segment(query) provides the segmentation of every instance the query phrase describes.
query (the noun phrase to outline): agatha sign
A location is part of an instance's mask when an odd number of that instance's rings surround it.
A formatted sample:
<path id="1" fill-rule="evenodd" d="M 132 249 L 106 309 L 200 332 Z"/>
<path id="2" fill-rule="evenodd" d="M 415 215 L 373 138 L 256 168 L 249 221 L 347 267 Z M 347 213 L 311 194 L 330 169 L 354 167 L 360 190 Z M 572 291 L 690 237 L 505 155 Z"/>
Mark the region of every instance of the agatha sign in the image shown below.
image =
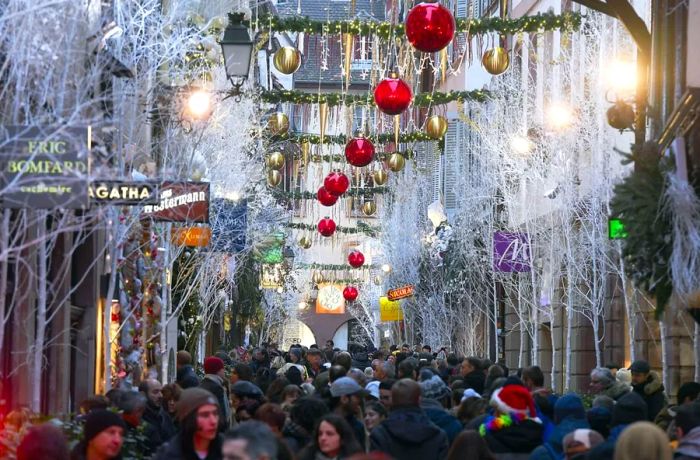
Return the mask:
<path id="1" fill-rule="evenodd" d="M 150 217 L 157 221 L 197 223 L 209 223 L 209 208 L 210 184 L 205 182 L 163 182 L 160 188 L 159 198 L 157 204 L 144 206 L 141 217 Z"/>
<path id="2" fill-rule="evenodd" d="M 74 209 L 88 207 L 88 172 L 89 128 L 51 126 L 41 127 L 5 126 L 0 128 L 0 202 L 4 208 L 35 208 L 44 209 L 65 208 Z"/>
<path id="3" fill-rule="evenodd" d="M 153 204 L 158 203 L 158 184 L 154 183 L 144 182 L 106 181 L 97 181 L 90 183 L 88 192 L 91 203 L 117 205 L 130 205 Z"/>
<path id="4" fill-rule="evenodd" d="M 529 272 L 531 269 L 531 256 L 529 236 L 527 233 L 495 232 L 493 236 L 493 258 L 494 270 L 498 272 Z"/>

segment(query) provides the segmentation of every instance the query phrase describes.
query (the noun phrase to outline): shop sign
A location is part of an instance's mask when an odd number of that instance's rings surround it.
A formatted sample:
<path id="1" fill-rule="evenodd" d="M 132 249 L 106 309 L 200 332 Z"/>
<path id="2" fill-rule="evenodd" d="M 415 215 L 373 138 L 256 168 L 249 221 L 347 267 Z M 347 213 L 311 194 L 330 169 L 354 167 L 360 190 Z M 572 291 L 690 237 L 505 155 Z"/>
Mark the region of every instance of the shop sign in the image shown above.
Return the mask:
<path id="1" fill-rule="evenodd" d="M 529 272 L 531 269 L 531 260 L 529 235 L 525 233 L 495 232 L 493 238 L 493 258 L 494 270 L 497 272 Z"/>
<path id="2" fill-rule="evenodd" d="M 401 287 L 389 290 L 387 293 L 388 300 L 393 301 L 413 296 L 414 294 L 414 285 L 406 285 Z"/>
<path id="3" fill-rule="evenodd" d="M 319 287 L 318 295 L 316 303 L 316 314 L 345 314 L 345 299 L 344 299 L 341 286 L 336 284 L 327 284 Z"/>
<path id="4" fill-rule="evenodd" d="M 90 136 L 90 127 L 34 126 L 2 126 L 0 130 L 0 202 L 2 207 L 11 208 L 27 208 L 50 209 L 60 208 L 73 209 L 88 208 L 88 159 Z"/>
<path id="5" fill-rule="evenodd" d="M 144 206 L 142 213 L 142 218 L 149 217 L 156 221 L 198 223 L 209 223 L 209 208 L 210 184 L 206 182 L 163 182 L 160 188 L 159 197 L 157 204 Z"/>
<path id="6" fill-rule="evenodd" d="M 210 243 L 212 232 L 210 227 L 184 227 L 182 228 L 173 228 L 171 238 L 172 243 L 178 246 L 195 247 L 207 247 Z"/>
<path id="7" fill-rule="evenodd" d="M 158 184 L 150 182 L 103 181 L 92 181 L 89 186 L 88 193 L 91 203 L 114 205 L 129 205 L 133 206 L 138 205 L 158 203 Z"/>
<path id="8" fill-rule="evenodd" d="M 388 297 L 384 296 L 379 298 L 380 314 L 380 321 L 385 322 L 393 322 L 402 321 L 404 318 L 403 313 L 400 302 L 396 301 L 391 301 Z"/>
<path id="9" fill-rule="evenodd" d="M 613 218 L 609 218 L 608 223 L 608 236 L 610 240 L 619 239 L 624 239 L 628 237 L 628 232 L 627 232 L 623 223 L 620 219 Z"/>

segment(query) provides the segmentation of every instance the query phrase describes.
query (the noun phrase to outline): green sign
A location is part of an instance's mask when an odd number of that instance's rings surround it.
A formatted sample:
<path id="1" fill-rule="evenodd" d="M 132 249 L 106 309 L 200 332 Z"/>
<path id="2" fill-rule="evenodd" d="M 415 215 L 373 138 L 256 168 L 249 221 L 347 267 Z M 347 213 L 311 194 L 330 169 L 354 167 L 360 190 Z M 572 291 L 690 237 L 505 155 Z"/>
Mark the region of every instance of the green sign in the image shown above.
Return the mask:
<path id="1" fill-rule="evenodd" d="M 628 234 L 626 230 L 624 225 L 620 219 L 609 218 L 608 223 L 608 229 L 609 239 L 623 239 L 627 238 Z"/>

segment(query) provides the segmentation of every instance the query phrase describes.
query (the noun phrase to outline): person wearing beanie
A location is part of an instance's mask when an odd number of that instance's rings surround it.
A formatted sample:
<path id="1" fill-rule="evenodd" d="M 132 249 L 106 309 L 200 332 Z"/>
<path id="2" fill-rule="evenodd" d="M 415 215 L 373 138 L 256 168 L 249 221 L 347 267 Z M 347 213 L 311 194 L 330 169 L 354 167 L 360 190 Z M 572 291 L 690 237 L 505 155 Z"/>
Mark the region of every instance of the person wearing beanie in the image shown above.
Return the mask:
<path id="1" fill-rule="evenodd" d="M 612 411 L 606 407 L 602 406 L 594 407 L 587 411 L 586 418 L 591 428 L 601 434 L 604 438 L 608 437 L 610 430 L 610 426 L 612 415 Z"/>
<path id="2" fill-rule="evenodd" d="M 647 405 L 648 420 L 653 422 L 656 417 L 665 406 L 667 402 L 663 384 L 659 375 L 651 370 L 650 365 L 645 361 L 639 360 L 632 363 L 630 367 L 632 378 L 632 387 L 633 391 L 641 396 Z"/>
<path id="3" fill-rule="evenodd" d="M 443 430 L 447 434 L 450 445 L 462 430 L 462 426 L 458 419 L 447 411 L 445 406 L 451 398 L 451 390 L 438 375 L 432 375 L 431 377 L 419 383 L 421 390 L 421 399 L 420 406 L 431 421 Z"/>
<path id="4" fill-rule="evenodd" d="M 74 448 L 71 454 L 71 460 L 105 460 L 122 459 L 120 454 L 123 442 L 123 438 L 126 428 L 125 424 L 121 417 L 116 413 L 112 411 L 104 409 L 98 409 L 92 411 L 86 415 L 83 430 L 83 438 Z"/>
<path id="5" fill-rule="evenodd" d="M 672 460 L 672 453 L 668 438 L 662 430 L 652 423 L 646 421 L 642 421 L 631 424 L 619 437 L 615 449 L 614 460 Z"/>
<path id="6" fill-rule="evenodd" d="M 630 392 L 620 398 L 613 409 L 610 427 L 610 432 L 605 442 L 597 446 L 588 453 L 587 458 L 594 460 L 613 460 L 617 441 L 622 432 L 630 425 L 636 422 L 644 421 L 648 420 L 647 407 L 644 401 L 639 395 L 634 392 Z"/>
<path id="7" fill-rule="evenodd" d="M 204 366 L 205 375 L 199 387 L 208 391 L 216 397 L 220 411 L 219 424 L 219 431 L 223 432 L 228 428 L 231 415 L 231 411 L 229 403 L 228 388 L 226 384 L 225 375 L 224 363 L 222 359 L 214 356 L 210 356 L 205 359 Z"/>
<path id="8" fill-rule="evenodd" d="M 566 460 L 575 460 L 582 459 L 584 454 L 590 451 L 591 449 L 605 441 L 604 437 L 596 431 L 591 429 L 576 429 L 565 436 L 562 442 L 563 453 Z"/>
<path id="9" fill-rule="evenodd" d="M 557 460 L 564 454 L 563 441 L 566 435 L 578 429 L 588 429 L 589 425 L 586 419 L 586 413 L 581 398 L 577 395 L 573 393 L 562 396 L 558 399 L 554 406 L 553 413 L 555 426 L 552 432 L 549 436 L 544 444 L 536 448 L 530 456 L 530 460 Z"/>
<path id="10" fill-rule="evenodd" d="M 479 427 L 479 433 L 486 441 L 490 449 L 497 457 L 501 454 L 530 454 L 542 443 L 543 429 L 542 422 L 537 416 L 534 400 L 528 389 L 522 385 L 512 384 L 507 384 L 493 392 L 490 403 L 495 413 L 487 417 Z M 528 457 L 520 455 L 524 458 Z"/>
<path id="11" fill-rule="evenodd" d="M 190 388 L 183 391 L 176 406 L 176 416 L 180 427 L 178 433 L 168 442 L 160 448 L 152 460 L 221 460 L 221 437 L 218 431 L 220 414 L 217 399 L 213 394 L 203 388 Z"/>

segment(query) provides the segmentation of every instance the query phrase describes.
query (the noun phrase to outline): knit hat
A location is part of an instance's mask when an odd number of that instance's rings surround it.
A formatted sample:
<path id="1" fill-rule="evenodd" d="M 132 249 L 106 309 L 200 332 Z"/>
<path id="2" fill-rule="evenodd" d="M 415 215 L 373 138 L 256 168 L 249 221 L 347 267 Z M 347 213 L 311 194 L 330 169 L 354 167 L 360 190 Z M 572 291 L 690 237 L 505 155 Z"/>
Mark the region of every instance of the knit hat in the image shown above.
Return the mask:
<path id="1" fill-rule="evenodd" d="M 84 431 L 84 441 L 86 445 L 88 443 L 103 431 L 113 426 L 117 426 L 126 429 L 126 425 L 120 416 L 116 413 L 112 411 L 103 409 L 97 409 L 89 412 L 85 418 Z"/>
<path id="2" fill-rule="evenodd" d="M 239 397 L 244 397 L 259 398 L 263 396 L 263 392 L 258 386 L 251 382 L 239 380 L 231 387 L 231 393 L 232 393 Z"/>
<path id="3" fill-rule="evenodd" d="M 567 418 L 571 418 L 585 420 L 586 416 L 585 410 L 581 399 L 578 395 L 571 393 L 563 396 L 558 399 L 554 406 L 554 415 L 555 423 L 560 423 Z"/>
<path id="4" fill-rule="evenodd" d="M 222 359 L 218 357 L 214 356 L 209 356 L 204 361 L 204 368 L 205 374 L 216 374 L 224 368 L 224 363 Z"/>
<path id="5" fill-rule="evenodd" d="M 208 391 L 197 387 L 184 389 L 176 406 L 176 412 L 177 420 L 181 422 L 189 415 L 203 405 L 210 404 L 218 406 L 218 403 L 213 394 Z"/>
<path id="6" fill-rule="evenodd" d="M 345 396 L 351 395 L 359 393 L 363 393 L 363 388 L 353 379 L 349 377 L 340 377 L 333 382 L 330 387 L 330 392 L 332 397 L 336 397 Z"/>
<path id="7" fill-rule="evenodd" d="M 529 418 L 538 420 L 536 411 L 534 401 L 528 389 L 520 385 L 512 384 L 508 384 L 494 391 L 490 401 L 491 406 L 505 414 L 518 414 L 523 415 Z"/>
<path id="8" fill-rule="evenodd" d="M 596 446 L 604 442 L 604 439 L 602 435 L 595 431 L 590 429 L 577 429 L 564 436 L 562 443 L 562 451 L 569 458 L 579 454 L 587 452 Z"/>
<path id="9" fill-rule="evenodd" d="M 419 384 L 421 391 L 421 395 L 423 398 L 440 400 L 451 395 L 451 391 L 440 377 L 436 375 L 434 375 L 426 380 L 420 382 Z"/>
<path id="10" fill-rule="evenodd" d="M 611 423 L 611 427 L 629 424 L 639 421 L 643 421 L 648 419 L 648 410 L 647 405 L 643 398 L 638 394 L 634 392 L 629 392 L 618 400 L 613 409 Z"/>
<path id="11" fill-rule="evenodd" d="M 379 386 L 380 382 L 378 381 L 373 381 L 368 383 L 365 387 L 365 389 L 368 393 L 371 396 L 377 400 L 381 399 L 380 398 Z"/>
<path id="12" fill-rule="evenodd" d="M 638 361 L 634 361 L 630 367 L 630 371 L 634 373 L 641 373 L 645 374 L 650 372 L 651 370 L 649 363 L 643 360 L 636 360 Z"/>

